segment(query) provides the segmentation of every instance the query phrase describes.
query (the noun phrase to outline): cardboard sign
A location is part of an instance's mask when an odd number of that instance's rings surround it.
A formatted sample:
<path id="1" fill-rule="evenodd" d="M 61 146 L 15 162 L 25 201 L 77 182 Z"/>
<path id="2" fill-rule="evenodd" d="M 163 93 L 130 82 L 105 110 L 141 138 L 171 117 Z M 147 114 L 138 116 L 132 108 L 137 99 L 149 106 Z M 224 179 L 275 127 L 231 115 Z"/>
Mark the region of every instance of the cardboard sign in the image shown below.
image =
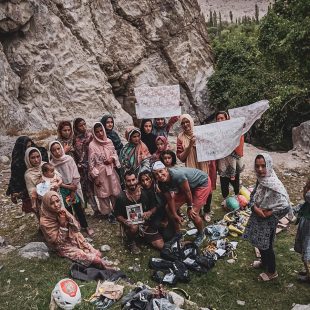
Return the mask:
<path id="1" fill-rule="evenodd" d="M 171 86 L 145 87 L 139 87 L 134 89 L 135 95 L 137 101 L 136 106 L 136 114 L 138 119 L 152 118 L 169 117 L 181 115 L 180 96 L 180 89 L 179 85 L 173 85 Z"/>
<path id="2" fill-rule="evenodd" d="M 138 204 L 137 204 L 126 206 L 127 218 L 133 224 L 139 224 L 144 223 L 143 214 L 142 204 L 140 203 Z"/>
<path id="3" fill-rule="evenodd" d="M 198 162 L 220 159 L 225 157 L 232 153 L 233 150 L 239 145 L 243 127 L 245 122 L 245 117 L 241 117 L 230 120 L 194 127 L 194 134 L 196 138 L 196 144 L 197 158 Z"/>
<path id="4" fill-rule="evenodd" d="M 228 110 L 231 119 L 237 118 L 240 117 L 245 117 L 245 126 L 242 133 L 244 134 L 249 130 L 256 120 L 260 119 L 262 115 L 269 107 L 269 101 L 267 100 L 262 100 L 252 104 Z"/>

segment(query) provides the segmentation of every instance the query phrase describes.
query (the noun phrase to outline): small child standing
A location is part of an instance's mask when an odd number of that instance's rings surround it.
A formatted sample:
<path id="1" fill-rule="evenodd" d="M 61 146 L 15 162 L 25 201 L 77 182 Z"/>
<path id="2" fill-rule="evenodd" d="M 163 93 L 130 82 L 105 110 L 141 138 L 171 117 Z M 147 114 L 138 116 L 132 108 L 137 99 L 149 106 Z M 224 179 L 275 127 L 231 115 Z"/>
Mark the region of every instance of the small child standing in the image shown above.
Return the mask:
<path id="1" fill-rule="evenodd" d="M 300 253 L 302 256 L 302 260 L 305 267 L 305 271 L 299 272 L 299 281 L 310 283 L 310 179 L 308 179 L 303 191 L 305 201 L 302 205 L 298 206 L 298 228 L 296 236 L 294 248 L 296 252 Z"/>

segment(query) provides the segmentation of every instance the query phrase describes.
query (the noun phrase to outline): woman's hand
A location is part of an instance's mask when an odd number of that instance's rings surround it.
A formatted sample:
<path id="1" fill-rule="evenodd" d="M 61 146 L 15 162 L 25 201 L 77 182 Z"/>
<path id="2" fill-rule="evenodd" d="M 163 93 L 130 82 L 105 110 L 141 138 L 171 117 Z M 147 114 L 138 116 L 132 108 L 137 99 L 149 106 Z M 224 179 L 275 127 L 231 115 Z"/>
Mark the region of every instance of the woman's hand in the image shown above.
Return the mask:
<path id="1" fill-rule="evenodd" d="M 66 227 L 68 223 L 65 211 L 64 210 L 60 210 L 58 214 L 58 218 L 60 226 L 64 228 Z"/>
<path id="2" fill-rule="evenodd" d="M 253 209 L 254 211 L 259 217 L 264 218 L 266 217 L 263 210 L 258 207 L 255 205 L 254 205 Z"/>
<path id="3" fill-rule="evenodd" d="M 102 185 L 100 180 L 97 178 L 95 180 L 95 184 L 97 187 L 101 187 L 101 185 Z"/>
<path id="4" fill-rule="evenodd" d="M 272 216 L 273 213 L 272 210 L 262 210 L 264 214 L 265 217 L 267 218 L 271 216 Z"/>
<path id="5" fill-rule="evenodd" d="M 196 141 L 196 137 L 194 135 L 190 140 L 190 145 L 188 146 L 192 147 L 195 143 Z"/>
<path id="6" fill-rule="evenodd" d="M 72 146 L 68 145 L 68 143 L 64 143 L 64 146 L 63 146 L 65 154 L 67 154 L 70 150 L 71 152 L 71 147 Z"/>
<path id="7" fill-rule="evenodd" d="M 109 157 L 111 158 L 105 160 L 104 163 L 104 164 L 108 165 L 113 163 L 114 162 L 114 158 L 113 157 Z"/>

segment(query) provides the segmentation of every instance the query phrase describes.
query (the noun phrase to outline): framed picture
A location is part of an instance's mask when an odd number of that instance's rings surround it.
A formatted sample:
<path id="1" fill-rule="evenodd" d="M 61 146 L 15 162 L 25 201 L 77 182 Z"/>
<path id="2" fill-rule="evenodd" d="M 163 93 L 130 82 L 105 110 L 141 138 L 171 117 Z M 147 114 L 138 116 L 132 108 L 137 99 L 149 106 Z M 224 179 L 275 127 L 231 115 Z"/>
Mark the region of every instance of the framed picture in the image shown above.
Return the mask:
<path id="1" fill-rule="evenodd" d="M 133 223 L 131 224 L 139 224 L 144 223 L 143 214 L 142 204 L 140 203 L 141 204 L 137 204 L 126 206 L 127 218 L 129 220 Z"/>

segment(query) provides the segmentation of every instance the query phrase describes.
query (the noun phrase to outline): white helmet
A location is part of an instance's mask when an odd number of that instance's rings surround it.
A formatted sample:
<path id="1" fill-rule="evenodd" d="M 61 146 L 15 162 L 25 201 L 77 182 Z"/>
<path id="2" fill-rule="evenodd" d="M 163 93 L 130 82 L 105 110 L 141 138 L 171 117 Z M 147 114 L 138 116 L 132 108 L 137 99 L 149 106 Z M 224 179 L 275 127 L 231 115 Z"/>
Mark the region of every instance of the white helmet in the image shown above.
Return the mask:
<path id="1" fill-rule="evenodd" d="M 77 304 L 81 302 L 81 294 L 79 286 L 72 279 L 66 278 L 61 280 L 56 284 L 56 285 L 52 292 L 52 295 L 56 303 L 61 309 L 70 310 L 74 308 Z"/>

